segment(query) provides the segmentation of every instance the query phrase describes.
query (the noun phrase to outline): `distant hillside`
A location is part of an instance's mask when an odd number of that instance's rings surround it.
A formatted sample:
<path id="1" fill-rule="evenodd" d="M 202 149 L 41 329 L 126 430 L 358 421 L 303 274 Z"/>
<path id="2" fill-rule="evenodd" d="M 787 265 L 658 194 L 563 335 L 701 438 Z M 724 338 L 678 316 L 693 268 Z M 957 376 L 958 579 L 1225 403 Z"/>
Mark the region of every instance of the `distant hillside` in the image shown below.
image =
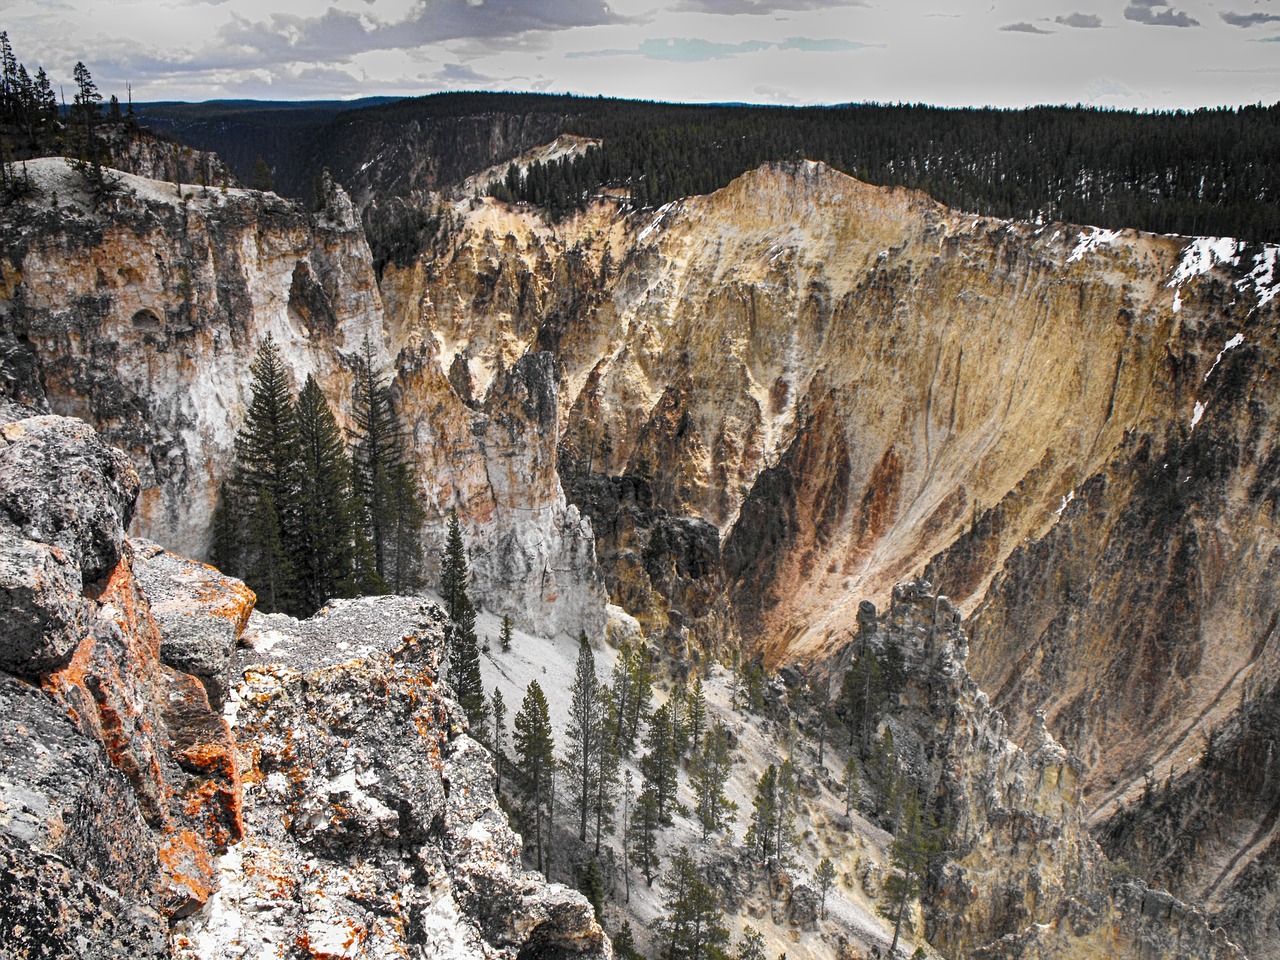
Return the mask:
<path id="1" fill-rule="evenodd" d="M 1051 219 L 1188 234 L 1230 235 L 1253 240 L 1280 241 L 1280 105 L 1142 114 L 1081 107 L 1044 107 L 1018 110 L 960 109 L 872 104 L 801 108 L 677 105 L 548 94 L 438 94 L 366 106 L 346 103 L 147 105 L 140 115 L 193 145 L 217 151 L 244 178 L 259 154 L 272 166 L 279 192 L 306 198 L 319 169 L 329 167 L 362 207 L 397 196 L 414 201 L 566 133 L 603 140 L 601 149 L 535 169 L 498 193 L 560 211 L 579 206 L 604 185 L 622 188 L 641 206 L 655 206 L 679 196 L 708 193 L 767 160 L 816 159 L 871 183 L 920 188 L 953 207 L 992 216 Z"/>

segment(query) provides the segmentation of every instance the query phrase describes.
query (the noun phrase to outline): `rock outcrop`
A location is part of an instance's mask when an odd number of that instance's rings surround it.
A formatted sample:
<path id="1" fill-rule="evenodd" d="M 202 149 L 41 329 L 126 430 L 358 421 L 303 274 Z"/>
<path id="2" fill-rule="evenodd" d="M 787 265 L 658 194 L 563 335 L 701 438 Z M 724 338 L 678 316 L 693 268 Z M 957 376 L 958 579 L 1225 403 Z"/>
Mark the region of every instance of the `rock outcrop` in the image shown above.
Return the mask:
<path id="1" fill-rule="evenodd" d="M 869 652 L 893 646 L 901 656 L 905 681 L 879 722 L 892 733 L 894 747 L 905 774 L 917 783 L 929 786 L 946 828 L 944 865 L 929 877 L 924 897 L 924 932 L 930 944 L 947 957 L 997 958 L 1161 957 L 1242 959 L 1246 953 L 1201 911 L 1132 877 L 1108 859 L 1090 834 L 1082 798 L 1082 765 L 1055 741 L 1039 718 L 1022 748 L 1009 739 L 1007 723 L 965 669 L 969 646 L 957 608 L 924 580 L 896 585 L 888 612 L 878 618 L 865 613 L 858 643 Z"/>
<path id="2" fill-rule="evenodd" d="M 263 948 L 311 957 L 358 956 L 610 958 L 611 948 L 584 897 L 522 870 L 519 841 L 495 802 L 490 755 L 462 730 L 462 715 L 438 679 L 443 614 L 416 599 L 373 598 L 336 605 L 304 624 L 279 616 L 250 618 L 254 594 L 217 571 L 124 536 L 140 483 L 126 456 L 105 446 L 83 422 L 52 416 L 7 418 L 25 412 L 9 404 L 0 431 L 0 583 L 7 606 L 0 632 L 0 937 L 6 958 L 80 958 L 255 955 Z M 54 575 L 22 565 L 27 554 L 53 566 Z M 209 699 L 225 703 L 241 742 Z"/>
<path id="3" fill-rule="evenodd" d="M 429 348 L 409 332 L 384 334 L 382 301 L 359 220 L 350 199 L 329 178 L 322 178 L 322 202 L 313 214 L 270 193 L 171 184 L 107 170 L 106 195 L 95 197 L 82 174 L 59 158 L 27 163 L 35 194 L 9 208 L 0 227 L 0 383 L 6 396 L 87 420 L 134 461 L 143 488 L 133 530 L 186 556 L 208 559 L 217 485 L 232 469 L 234 437 L 247 407 L 248 369 L 263 337 L 273 337 L 298 389 L 309 374 L 315 376 L 343 424 L 349 424 L 352 362 L 368 336 L 375 360 L 400 376 L 394 387 L 407 426 L 426 512 L 425 547 L 434 564 L 450 508 L 456 508 L 474 537 L 501 546 L 475 558 L 476 590 L 503 601 L 519 622 L 545 633 L 603 630 L 605 597 L 595 568 L 591 529 L 565 500 L 556 470 L 558 383 L 556 366 L 547 355 L 515 353 L 483 408 L 455 390 Z M 505 590 L 509 582 L 526 585 L 519 593 Z"/>
<path id="4" fill-rule="evenodd" d="M 212 710 L 201 682 L 164 664 L 161 655 L 161 633 L 134 571 L 139 558 L 125 536 L 140 484 L 127 456 L 107 448 L 85 423 L 49 415 L 5 421 L 0 450 L 0 550 L 17 565 L 3 567 L 7 609 L 0 632 L 5 764 L 0 779 L 0 844 L 4 849 L 4 899 L 0 917 L 6 946 L 17 956 L 144 956 L 164 952 L 168 922 L 200 908 L 216 883 L 212 859 L 241 835 L 239 777 L 228 725 Z M 246 591 L 234 595 L 246 617 L 254 597 Z M 41 565 L 22 568 L 24 556 Z"/>
<path id="5" fill-rule="evenodd" d="M 177 957 L 219 958 L 263 944 L 294 944 L 304 957 L 489 957 L 608 958 L 612 953 L 585 897 L 523 870 L 519 841 L 495 802 L 491 757 L 463 731 L 460 712 L 439 680 L 444 620 L 439 606 L 410 598 L 367 598 L 335 602 L 306 622 L 279 615 L 253 615 L 237 660 L 236 725 L 246 786 L 246 836 L 218 862 L 224 883 L 207 910 L 176 929 Z"/>

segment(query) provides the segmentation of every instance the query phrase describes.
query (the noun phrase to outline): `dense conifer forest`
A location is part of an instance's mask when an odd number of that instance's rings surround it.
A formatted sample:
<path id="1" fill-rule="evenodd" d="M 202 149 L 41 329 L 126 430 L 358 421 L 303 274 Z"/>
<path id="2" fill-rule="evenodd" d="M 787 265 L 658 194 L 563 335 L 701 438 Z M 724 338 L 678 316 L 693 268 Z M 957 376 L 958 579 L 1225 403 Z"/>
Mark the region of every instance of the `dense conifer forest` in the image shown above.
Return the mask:
<path id="1" fill-rule="evenodd" d="M 278 104 L 260 115 L 263 145 L 239 148 L 247 157 L 262 153 L 277 172 L 277 189 L 304 197 L 321 165 L 345 183 L 379 152 L 369 135 L 409 127 L 434 139 L 429 188 L 438 189 L 564 133 L 603 140 L 602 146 L 576 158 L 531 168 L 526 176 L 494 185 L 498 196 L 543 205 L 556 215 L 581 207 L 605 188 L 629 194 L 640 207 L 654 207 L 683 195 L 707 193 L 768 160 L 817 159 L 870 183 L 915 187 L 958 209 L 1002 217 L 1059 219 L 1102 226 L 1280 241 L 1280 105 L 1139 114 L 1081 106 L 1006 110 L 875 104 L 795 108 L 725 105 L 682 105 L 549 95 L 464 93 L 433 95 L 336 113 L 318 106 L 313 127 L 296 114 L 290 125 L 295 137 L 281 143 Z M 253 108 L 243 103 L 141 108 L 145 123 L 158 123 L 197 146 L 221 151 L 232 115 L 238 137 L 254 136 Z M 502 132 L 503 151 L 494 156 L 490 139 L 474 135 L 486 122 Z"/>

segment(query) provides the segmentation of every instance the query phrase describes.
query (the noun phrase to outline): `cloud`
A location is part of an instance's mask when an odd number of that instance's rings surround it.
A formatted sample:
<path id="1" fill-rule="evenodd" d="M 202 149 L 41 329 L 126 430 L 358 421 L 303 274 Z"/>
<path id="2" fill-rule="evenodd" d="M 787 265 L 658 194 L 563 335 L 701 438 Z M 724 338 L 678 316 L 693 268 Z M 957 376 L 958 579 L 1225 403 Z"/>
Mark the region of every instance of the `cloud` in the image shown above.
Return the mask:
<path id="1" fill-rule="evenodd" d="M 1265 23 L 1280 22 L 1280 15 L 1263 13 L 1237 13 L 1228 11 L 1220 14 L 1222 20 L 1229 24 L 1237 27 L 1246 28 Z"/>
<path id="2" fill-rule="evenodd" d="M 1053 31 L 1044 30 L 1028 22 L 1019 22 L 1004 25 L 998 28 L 1002 32 L 1013 32 L 1045 35 L 1053 33 Z"/>
<path id="3" fill-rule="evenodd" d="M 331 6 L 323 15 L 312 17 L 275 13 L 266 21 L 252 21 L 237 15 L 218 32 L 218 45 L 239 62 L 288 62 L 305 61 L 328 62 L 368 51 L 406 49 L 452 40 L 509 38 L 536 31 L 550 31 L 629 22 L 613 12 L 604 0 L 422 0 L 403 21 L 381 22 L 367 13 L 350 13 Z"/>
<path id="4" fill-rule="evenodd" d="M 1280 35 L 1262 38 L 1258 38 L 1253 42 L 1275 43 L 1280 42 Z"/>
<path id="5" fill-rule="evenodd" d="M 1102 28 L 1102 18 L 1096 15 L 1074 12 L 1065 16 L 1058 16 L 1054 18 L 1056 23 L 1075 28 L 1091 29 Z"/>
<path id="6" fill-rule="evenodd" d="M 1133 91 L 1122 84 L 1106 79 L 1099 79 L 1090 84 L 1086 91 L 1089 102 L 1093 102 L 1106 97 L 1119 97 L 1128 98 L 1134 96 Z"/>
<path id="7" fill-rule="evenodd" d="M 1201 24 L 1183 11 L 1173 11 L 1169 0 L 1130 0 L 1124 11 L 1125 19 L 1143 24 L 1179 27 L 1195 27 Z"/>
<path id="8" fill-rule="evenodd" d="M 830 38 L 818 39 L 795 37 L 780 41 L 753 40 L 737 43 L 722 43 L 695 38 L 646 39 L 635 50 L 613 49 L 567 53 L 568 59 L 588 59 L 623 56 L 639 56 L 653 61 L 690 63 L 717 60 L 768 50 L 793 50 L 809 52 L 841 52 L 884 46 Z"/>
<path id="9" fill-rule="evenodd" d="M 867 0 L 680 0 L 671 9 L 678 12 L 693 12 L 723 15 L 763 15 L 786 11 L 802 11 L 819 10 L 846 6 L 869 7 Z"/>

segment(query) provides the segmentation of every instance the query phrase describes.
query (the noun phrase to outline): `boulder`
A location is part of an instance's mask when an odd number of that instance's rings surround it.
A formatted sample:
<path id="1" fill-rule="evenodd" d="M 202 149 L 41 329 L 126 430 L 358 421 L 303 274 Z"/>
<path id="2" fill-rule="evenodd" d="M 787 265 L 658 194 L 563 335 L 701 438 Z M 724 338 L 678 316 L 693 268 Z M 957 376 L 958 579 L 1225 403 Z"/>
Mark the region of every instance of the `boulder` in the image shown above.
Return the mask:
<path id="1" fill-rule="evenodd" d="M 134 540 L 135 574 L 161 632 L 160 658 L 166 665 L 195 676 L 204 685 L 212 709 L 221 710 L 231 682 L 231 670 L 235 648 L 256 602 L 255 594 L 241 581 L 224 575 L 213 567 L 178 556 L 147 540 Z"/>

